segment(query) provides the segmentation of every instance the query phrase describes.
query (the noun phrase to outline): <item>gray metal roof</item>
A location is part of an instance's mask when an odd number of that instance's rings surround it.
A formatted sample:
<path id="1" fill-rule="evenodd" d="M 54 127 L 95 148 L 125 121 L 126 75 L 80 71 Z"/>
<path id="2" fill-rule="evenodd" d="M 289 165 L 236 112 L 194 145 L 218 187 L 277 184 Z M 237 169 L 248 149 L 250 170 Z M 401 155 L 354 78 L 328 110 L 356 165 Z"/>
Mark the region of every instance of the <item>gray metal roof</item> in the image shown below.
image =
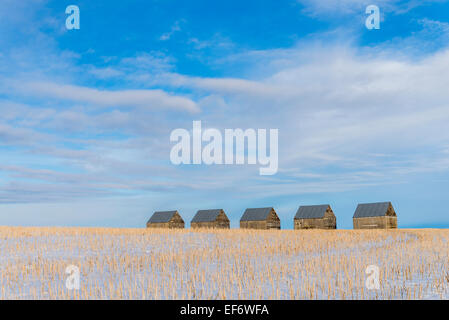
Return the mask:
<path id="1" fill-rule="evenodd" d="M 267 219 L 271 211 L 271 210 L 275 210 L 271 207 L 268 207 L 264 208 L 250 208 L 246 209 L 242 217 L 241 217 L 240 221 L 262 221 Z"/>
<path id="2" fill-rule="evenodd" d="M 310 219 L 323 218 L 329 206 L 328 204 L 324 205 L 318 205 L 300 206 L 296 213 L 295 218 L 296 219 Z"/>
<path id="3" fill-rule="evenodd" d="M 392 202 L 381 202 L 377 203 L 371 203 L 359 204 L 357 207 L 353 217 L 354 218 L 370 217 L 385 216 L 391 203 Z"/>
<path id="4" fill-rule="evenodd" d="M 160 211 L 154 212 L 154 213 L 148 221 L 148 223 L 165 223 L 170 221 L 177 211 L 176 210 L 174 211 Z"/>
<path id="5" fill-rule="evenodd" d="M 198 210 L 191 222 L 212 222 L 216 220 L 218 216 L 222 211 L 225 212 L 221 209 L 209 209 L 207 210 Z"/>

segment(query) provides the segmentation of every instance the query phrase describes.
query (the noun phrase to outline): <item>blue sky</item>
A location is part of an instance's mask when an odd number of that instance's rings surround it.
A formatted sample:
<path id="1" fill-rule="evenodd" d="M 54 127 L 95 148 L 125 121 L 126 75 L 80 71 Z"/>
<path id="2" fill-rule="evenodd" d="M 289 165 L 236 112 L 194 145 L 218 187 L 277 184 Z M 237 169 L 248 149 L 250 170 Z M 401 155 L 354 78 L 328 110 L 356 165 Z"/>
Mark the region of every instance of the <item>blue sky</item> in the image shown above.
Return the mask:
<path id="1" fill-rule="evenodd" d="M 449 172 L 449 92 L 447 88 L 449 69 L 449 3 L 445 1 L 361 1 L 357 0 L 227 1 L 89 1 L 1 0 L 0 9 L 0 225 L 42 225 L 142 227 L 154 210 L 178 209 L 187 222 L 199 208 L 224 208 L 236 228 L 245 207 L 274 206 L 281 218 L 283 228 L 291 228 L 293 217 L 299 205 L 330 203 L 336 213 L 338 228 L 352 228 L 352 215 L 358 202 L 391 201 L 399 214 L 399 227 L 449 227 L 449 212 L 447 208 Z M 191 129 L 193 120 L 200 120 L 207 128 L 274 128 L 279 129 L 279 172 L 272 176 L 259 176 L 259 165 L 174 166 L 170 161 L 170 132 L 177 128 Z M 381 13 L 380 30 L 367 30 L 365 9 L 368 4 L 378 5 Z M 65 8 L 73 4 L 80 8 L 80 30 L 67 30 Z"/>

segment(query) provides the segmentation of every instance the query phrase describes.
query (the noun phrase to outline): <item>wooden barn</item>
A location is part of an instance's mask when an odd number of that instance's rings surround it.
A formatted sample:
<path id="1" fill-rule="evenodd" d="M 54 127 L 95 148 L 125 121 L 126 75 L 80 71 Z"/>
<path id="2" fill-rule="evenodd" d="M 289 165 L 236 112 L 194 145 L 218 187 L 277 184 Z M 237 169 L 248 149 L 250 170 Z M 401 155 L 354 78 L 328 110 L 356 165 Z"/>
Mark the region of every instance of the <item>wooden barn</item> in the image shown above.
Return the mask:
<path id="1" fill-rule="evenodd" d="M 280 220 L 275 210 L 271 207 L 266 208 L 252 208 L 246 209 L 243 215 L 240 220 L 240 228 L 247 229 L 280 229 Z"/>
<path id="2" fill-rule="evenodd" d="M 185 224 L 184 221 L 176 209 L 175 211 L 158 211 L 153 214 L 146 224 L 147 228 L 184 228 Z"/>
<path id="3" fill-rule="evenodd" d="M 336 229 L 336 217 L 330 205 L 318 205 L 300 206 L 295 215 L 294 220 L 294 229 Z"/>
<path id="4" fill-rule="evenodd" d="M 391 202 L 381 202 L 379 203 L 371 203 L 359 204 L 357 207 L 353 217 L 353 221 L 354 229 L 386 229 L 397 228 L 397 216 Z"/>
<path id="5" fill-rule="evenodd" d="M 207 210 L 199 210 L 194 217 L 191 222 L 191 228 L 207 228 L 230 229 L 230 221 L 222 209 L 211 209 Z"/>

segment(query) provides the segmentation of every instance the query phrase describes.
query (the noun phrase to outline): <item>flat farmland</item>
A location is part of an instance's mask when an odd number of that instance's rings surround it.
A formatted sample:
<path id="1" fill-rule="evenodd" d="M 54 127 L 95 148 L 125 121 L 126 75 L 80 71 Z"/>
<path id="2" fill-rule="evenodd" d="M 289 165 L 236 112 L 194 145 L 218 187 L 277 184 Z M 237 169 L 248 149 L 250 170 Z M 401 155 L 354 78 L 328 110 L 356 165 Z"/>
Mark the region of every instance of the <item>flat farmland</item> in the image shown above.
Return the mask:
<path id="1" fill-rule="evenodd" d="M 449 299 L 449 230 L 431 229 L 300 231 L 293 230 L 253 231 L 235 229 L 227 230 L 173 230 L 141 229 L 17 227 L 0 227 L 0 299 Z M 67 288 L 66 281 L 71 275 L 66 272 L 69 266 L 79 269 L 79 289 Z M 368 288 L 365 281 L 372 275 L 366 273 L 368 266 L 378 266 L 378 289 Z"/>

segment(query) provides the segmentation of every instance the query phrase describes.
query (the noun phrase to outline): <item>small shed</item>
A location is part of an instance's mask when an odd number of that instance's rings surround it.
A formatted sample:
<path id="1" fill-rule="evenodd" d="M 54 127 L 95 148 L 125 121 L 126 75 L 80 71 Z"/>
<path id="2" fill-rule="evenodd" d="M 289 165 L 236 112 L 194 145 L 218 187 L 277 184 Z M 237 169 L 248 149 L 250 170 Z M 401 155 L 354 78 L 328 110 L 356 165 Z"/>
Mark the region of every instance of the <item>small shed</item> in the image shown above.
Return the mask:
<path id="1" fill-rule="evenodd" d="M 174 210 L 175 211 L 158 211 L 153 214 L 146 224 L 147 228 L 184 228 L 185 224 L 183 220 L 178 211 Z"/>
<path id="2" fill-rule="evenodd" d="M 196 228 L 207 228 L 230 229 L 230 221 L 226 215 L 223 209 L 209 209 L 207 210 L 199 210 L 194 217 L 191 222 L 191 228 L 195 229 Z"/>
<path id="3" fill-rule="evenodd" d="M 294 229 L 336 229 L 336 217 L 329 204 L 324 205 L 318 205 L 300 206 L 295 215 L 294 220 Z"/>
<path id="4" fill-rule="evenodd" d="M 247 229 L 280 229 L 280 220 L 273 207 L 268 207 L 266 208 L 250 208 L 246 209 L 243 215 L 240 220 L 240 228 Z"/>
<path id="5" fill-rule="evenodd" d="M 371 203 L 359 204 L 357 207 L 353 217 L 353 221 L 354 229 L 386 229 L 397 228 L 397 216 L 391 202 L 380 202 L 378 203 Z"/>

